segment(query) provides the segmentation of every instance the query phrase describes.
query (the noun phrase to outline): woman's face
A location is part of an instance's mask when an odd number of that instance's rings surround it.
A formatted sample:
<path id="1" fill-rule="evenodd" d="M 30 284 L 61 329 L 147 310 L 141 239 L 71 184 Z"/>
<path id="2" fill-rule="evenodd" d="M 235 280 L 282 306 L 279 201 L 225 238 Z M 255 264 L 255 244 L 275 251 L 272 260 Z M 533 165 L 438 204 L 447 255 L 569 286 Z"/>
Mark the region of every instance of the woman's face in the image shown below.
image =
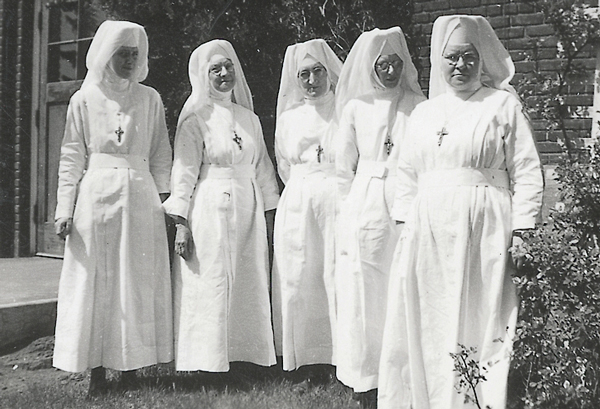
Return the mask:
<path id="1" fill-rule="evenodd" d="M 326 68 L 321 63 L 311 59 L 306 59 L 302 61 L 298 70 L 298 76 L 303 94 L 307 97 L 316 98 L 323 96 L 328 90 L 328 74 Z"/>
<path id="2" fill-rule="evenodd" d="M 403 67 L 403 63 L 400 57 L 396 54 L 390 54 L 388 55 L 381 55 L 375 63 L 375 71 L 382 84 L 387 88 L 393 88 L 397 86 L 400 80 Z"/>
<path id="3" fill-rule="evenodd" d="M 138 54 L 138 47 L 122 46 L 113 54 L 110 61 L 111 67 L 118 76 L 124 79 L 130 79 L 137 66 Z"/>
<path id="4" fill-rule="evenodd" d="M 214 89 L 221 92 L 228 92 L 232 90 L 235 84 L 236 79 L 235 76 L 235 68 L 233 62 L 228 58 L 219 55 L 217 56 L 213 56 L 209 64 L 209 79 Z"/>
<path id="5" fill-rule="evenodd" d="M 449 42 L 442 54 L 442 74 L 446 82 L 453 88 L 458 91 L 463 91 L 470 90 L 480 79 L 480 57 L 475 47 L 469 43 L 457 44 Z"/>

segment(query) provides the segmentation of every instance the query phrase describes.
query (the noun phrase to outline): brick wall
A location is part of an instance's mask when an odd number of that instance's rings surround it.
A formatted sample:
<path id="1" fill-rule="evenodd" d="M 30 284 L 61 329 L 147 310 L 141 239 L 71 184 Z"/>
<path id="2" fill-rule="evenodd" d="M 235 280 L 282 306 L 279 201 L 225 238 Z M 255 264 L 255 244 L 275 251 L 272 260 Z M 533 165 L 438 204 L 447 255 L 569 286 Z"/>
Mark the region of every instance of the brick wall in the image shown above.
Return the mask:
<path id="1" fill-rule="evenodd" d="M 512 84 L 518 86 L 519 82 L 533 76 L 534 72 L 546 73 L 558 68 L 560 63 L 556 57 L 556 48 L 557 40 L 553 35 L 553 28 L 544 22 L 544 15 L 532 1 L 522 0 L 415 0 L 413 21 L 416 47 L 418 58 L 416 62 L 419 67 L 423 86 L 427 86 L 430 66 L 429 57 L 430 36 L 434 20 L 439 16 L 455 14 L 473 14 L 482 15 L 486 17 L 509 52 L 515 64 L 516 72 Z M 581 138 L 589 138 L 591 131 L 591 119 L 594 87 L 595 51 L 590 49 L 583 52 L 578 62 L 590 71 L 582 81 L 570 85 L 567 101 L 571 119 L 566 121 L 568 135 L 575 138 L 582 144 Z M 532 123 L 539 149 L 545 162 L 554 162 L 561 155 L 561 148 L 557 142 L 559 132 L 548 128 L 547 122 L 538 117 L 532 116 Z"/>

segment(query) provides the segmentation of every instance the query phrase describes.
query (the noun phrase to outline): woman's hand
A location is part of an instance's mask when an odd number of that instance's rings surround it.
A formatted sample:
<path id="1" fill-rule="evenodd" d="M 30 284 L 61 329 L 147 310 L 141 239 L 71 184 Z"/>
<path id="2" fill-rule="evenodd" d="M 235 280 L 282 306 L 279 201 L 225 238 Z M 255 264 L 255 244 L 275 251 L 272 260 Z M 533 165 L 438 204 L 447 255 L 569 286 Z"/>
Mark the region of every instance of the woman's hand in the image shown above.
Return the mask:
<path id="1" fill-rule="evenodd" d="M 511 256 L 512 261 L 517 270 L 521 269 L 532 261 L 533 257 L 529 253 L 527 244 L 520 233 L 521 232 L 513 232 L 511 246 L 509 249 Z"/>
<path id="2" fill-rule="evenodd" d="M 192 254 L 193 246 L 193 241 L 191 232 L 187 225 L 188 224 L 178 223 L 176 226 L 176 231 L 174 251 L 185 260 L 189 260 Z"/>
<path id="3" fill-rule="evenodd" d="M 72 221 L 73 219 L 69 217 L 61 217 L 55 221 L 55 232 L 62 240 L 66 239 L 66 236 L 70 234 L 72 227 Z"/>

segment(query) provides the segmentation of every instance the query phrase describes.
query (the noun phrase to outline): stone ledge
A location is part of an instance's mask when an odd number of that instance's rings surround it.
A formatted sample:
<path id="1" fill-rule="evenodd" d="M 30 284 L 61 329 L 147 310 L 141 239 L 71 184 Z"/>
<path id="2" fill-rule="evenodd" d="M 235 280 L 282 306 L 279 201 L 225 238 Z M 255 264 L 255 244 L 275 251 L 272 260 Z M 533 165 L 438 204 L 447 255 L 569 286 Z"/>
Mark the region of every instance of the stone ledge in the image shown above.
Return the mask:
<path id="1" fill-rule="evenodd" d="M 50 299 L 31 302 L 17 303 L 6 305 L 0 307 L 0 351 L 4 351 L 27 340 L 54 334 L 56 318 L 57 299 Z"/>

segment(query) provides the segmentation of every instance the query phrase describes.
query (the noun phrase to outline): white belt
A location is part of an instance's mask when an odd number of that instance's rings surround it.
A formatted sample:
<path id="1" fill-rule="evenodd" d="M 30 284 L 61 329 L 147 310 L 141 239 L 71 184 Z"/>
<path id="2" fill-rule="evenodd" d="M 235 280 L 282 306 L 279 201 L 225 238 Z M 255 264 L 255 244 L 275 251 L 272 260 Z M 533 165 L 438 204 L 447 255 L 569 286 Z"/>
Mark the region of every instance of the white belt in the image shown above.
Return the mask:
<path id="1" fill-rule="evenodd" d="M 200 170 L 200 179 L 214 178 L 219 179 L 230 179 L 255 178 L 255 165 L 237 165 L 223 166 L 206 164 L 202 164 Z"/>
<path id="2" fill-rule="evenodd" d="M 419 189 L 426 188 L 435 188 L 453 186 L 491 186 L 503 188 L 509 188 L 510 184 L 509 177 L 507 171 L 503 170 L 479 168 L 459 168 L 457 169 L 451 169 L 426 172 L 418 176 L 418 181 Z"/>
<path id="3" fill-rule="evenodd" d="M 149 170 L 148 158 L 139 155 L 119 154 L 95 153 L 89 154 L 88 169 L 113 168 L 121 168 L 141 170 Z"/>
<path id="4" fill-rule="evenodd" d="M 335 177 L 335 163 L 303 163 L 301 164 L 295 164 L 291 166 L 290 171 L 290 178 L 295 177 L 305 177 L 310 175 L 319 174 L 325 177 Z"/>
<path id="5" fill-rule="evenodd" d="M 389 162 L 377 161 L 360 160 L 357 167 L 356 174 L 357 175 L 384 179 L 389 176 L 396 176 L 396 171 L 397 163 L 392 161 Z"/>

